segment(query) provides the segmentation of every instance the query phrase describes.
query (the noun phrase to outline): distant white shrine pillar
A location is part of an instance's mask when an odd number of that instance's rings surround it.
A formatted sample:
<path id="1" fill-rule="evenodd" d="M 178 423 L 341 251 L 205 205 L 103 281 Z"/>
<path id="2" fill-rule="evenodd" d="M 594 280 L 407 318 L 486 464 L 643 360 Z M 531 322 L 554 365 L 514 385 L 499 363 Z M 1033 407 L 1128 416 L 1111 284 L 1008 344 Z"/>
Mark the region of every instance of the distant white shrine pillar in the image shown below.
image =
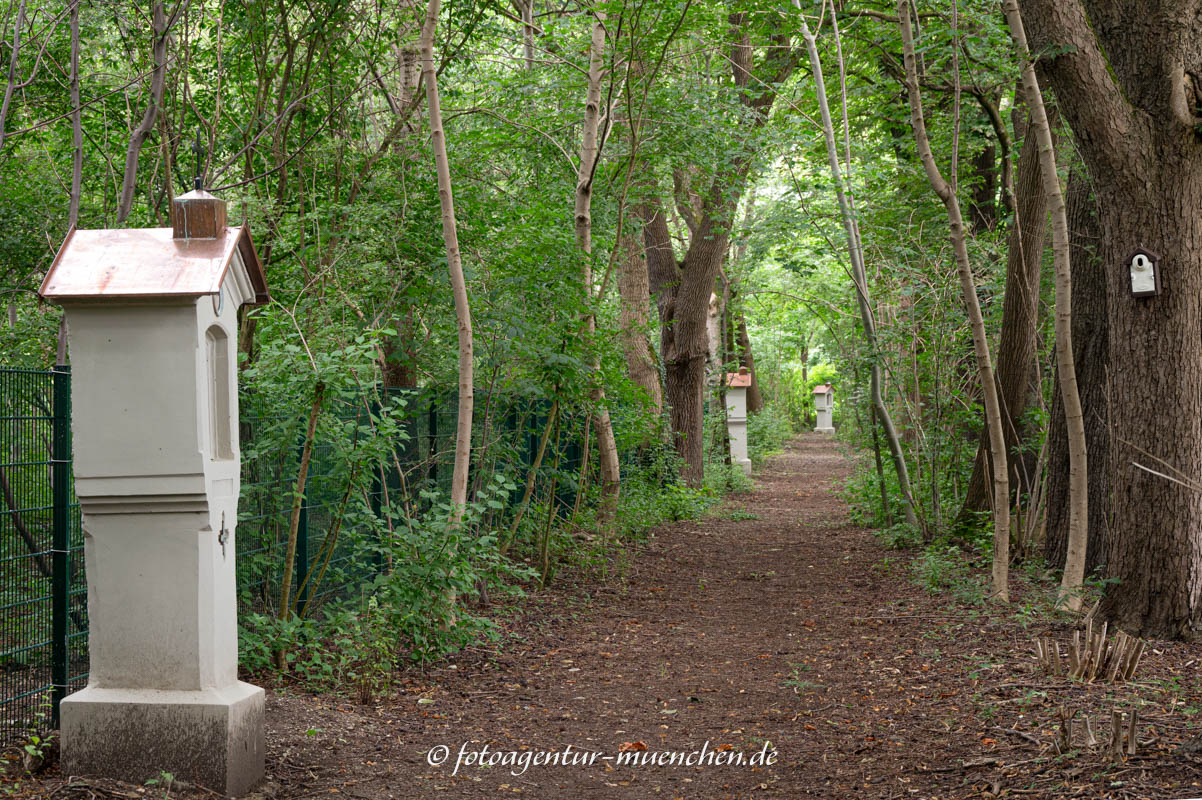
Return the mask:
<path id="1" fill-rule="evenodd" d="M 813 391 L 817 422 L 814 432 L 831 433 L 835 432 L 832 421 L 833 415 L 834 392 L 832 384 L 828 383 L 817 387 Z"/>
<path id="2" fill-rule="evenodd" d="M 726 373 L 727 388 L 726 395 L 728 435 L 730 446 L 731 463 L 740 467 L 746 475 L 751 475 L 751 464 L 748 454 L 747 411 L 747 390 L 751 383 L 751 376 L 746 367 L 740 367 L 738 373 Z"/>

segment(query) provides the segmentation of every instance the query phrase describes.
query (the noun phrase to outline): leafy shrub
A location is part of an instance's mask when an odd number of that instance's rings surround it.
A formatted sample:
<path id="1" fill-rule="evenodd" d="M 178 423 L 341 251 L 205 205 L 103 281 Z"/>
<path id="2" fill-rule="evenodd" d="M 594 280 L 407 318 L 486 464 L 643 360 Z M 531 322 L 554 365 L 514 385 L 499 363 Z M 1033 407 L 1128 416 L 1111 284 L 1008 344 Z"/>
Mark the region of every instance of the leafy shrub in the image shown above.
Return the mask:
<path id="1" fill-rule="evenodd" d="M 278 648 L 287 651 L 287 659 L 290 664 L 295 661 L 297 653 L 320 644 L 321 632 L 317 620 L 292 616 L 283 620 L 272 614 L 244 613 L 240 618 L 241 627 L 239 635 L 239 658 L 241 666 L 253 672 L 259 672 L 275 668 L 273 654 Z"/>
<path id="2" fill-rule="evenodd" d="M 705 470 L 704 485 L 710 496 L 715 499 L 727 494 L 745 494 L 752 491 L 754 487 L 752 481 L 744 472 L 742 467 L 719 461 L 707 463 Z"/>
<path id="3" fill-rule="evenodd" d="M 912 573 L 914 582 L 932 594 L 944 591 L 950 592 L 954 598 L 961 602 L 972 604 L 984 602 L 984 590 L 979 578 L 973 575 L 959 548 L 941 541 L 928 546 L 912 563 Z"/>
<path id="4" fill-rule="evenodd" d="M 773 405 L 769 405 L 758 413 L 749 415 L 747 426 L 749 456 L 754 467 L 759 468 L 766 459 L 781 452 L 786 442 L 793 436 L 796 431 L 788 415 L 781 409 Z"/>
<path id="5" fill-rule="evenodd" d="M 504 498 L 515 485 L 499 475 L 468 504 L 459 522 L 451 522 L 451 507 L 435 492 L 422 493 L 431 504 L 430 510 L 417 519 L 404 516 L 404 509 L 393 508 L 394 528 L 391 536 L 382 537 L 383 557 L 391 567 L 376 578 L 374 592 L 385 617 L 414 660 L 427 661 L 462 648 L 480 637 L 494 638 L 498 629 L 490 619 L 470 613 L 462 599 L 475 596 L 480 585 L 508 594 L 520 594 L 519 582 L 533 580 L 535 571 L 500 554 L 498 533 L 484 524 L 489 512 L 504 509 Z"/>
<path id="6" fill-rule="evenodd" d="M 873 532 L 888 549 L 900 550 L 916 547 L 922 543 L 921 531 L 915 526 L 904 522 L 900 522 L 886 528 Z"/>

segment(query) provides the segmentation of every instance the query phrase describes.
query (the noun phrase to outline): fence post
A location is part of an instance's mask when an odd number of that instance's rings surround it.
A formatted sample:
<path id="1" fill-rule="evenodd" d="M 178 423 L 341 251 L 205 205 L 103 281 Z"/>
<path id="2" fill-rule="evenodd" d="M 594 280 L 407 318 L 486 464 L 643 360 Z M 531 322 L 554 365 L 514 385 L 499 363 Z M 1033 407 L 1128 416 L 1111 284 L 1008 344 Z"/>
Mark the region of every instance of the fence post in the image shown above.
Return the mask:
<path id="1" fill-rule="evenodd" d="M 428 392 L 429 401 L 428 420 L 429 440 L 428 479 L 431 485 L 436 487 L 438 471 L 438 445 L 437 441 L 438 417 L 438 396 L 432 392 Z"/>
<path id="2" fill-rule="evenodd" d="M 309 570 L 309 521 L 308 506 L 309 484 L 313 476 L 313 456 L 311 456 L 309 472 L 302 494 L 298 523 L 294 586 L 303 587 L 296 598 L 296 608 L 301 609 L 307 607 L 310 599 L 310 585 L 304 582 Z M 298 466 L 303 453 L 304 443 L 303 436 L 298 453 Z M 316 450 L 316 441 L 312 446 Z"/>
<path id="3" fill-rule="evenodd" d="M 574 430 L 569 434 L 569 438 L 566 448 L 566 455 L 562 470 L 560 495 L 558 499 L 562 507 L 568 515 L 575 506 L 579 487 L 578 477 L 582 459 L 582 442 Z M 568 473 L 577 477 L 571 479 L 567 478 Z M 575 421 L 573 420 L 572 426 L 574 429 Z"/>
<path id="4" fill-rule="evenodd" d="M 370 492 L 371 504 L 371 511 L 378 524 L 377 533 L 377 544 L 382 543 L 384 527 L 382 523 L 383 513 L 382 502 L 384 491 L 384 483 L 383 478 L 387 463 L 385 459 L 375 465 Z M 371 400 L 369 414 L 371 418 L 369 422 L 373 431 L 377 430 L 382 411 L 381 400 L 377 397 Z M 378 574 L 382 570 L 384 562 L 382 549 L 378 546 L 372 560 Z M 386 393 L 388 389 L 379 385 L 379 393 Z"/>
<path id="5" fill-rule="evenodd" d="M 52 435 L 52 641 L 51 649 L 52 717 L 53 727 L 58 728 L 60 703 L 67 693 L 70 674 L 69 622 L 70 606 L 70 481 L 71 441 L 70 366 L 56 365 L 52 373 L 53 408 Z"/>

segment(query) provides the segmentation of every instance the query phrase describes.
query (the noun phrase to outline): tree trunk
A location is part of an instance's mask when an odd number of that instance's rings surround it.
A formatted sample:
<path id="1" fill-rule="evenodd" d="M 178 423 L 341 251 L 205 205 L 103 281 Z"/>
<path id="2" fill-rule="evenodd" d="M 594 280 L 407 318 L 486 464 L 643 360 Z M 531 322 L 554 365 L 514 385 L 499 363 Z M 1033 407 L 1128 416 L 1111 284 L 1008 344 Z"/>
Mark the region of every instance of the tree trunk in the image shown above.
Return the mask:
<path id="1" fill-rule="evenodd" d="M 657 414 L 663 410 L 663 394 L 658 367 L 648 333 L 650 325 L 650 298 L 647 267 L 638 232 L 629 230 L 623 233 L 622 250 L 618 260 L 619 318 L 621 344 L 631 380 L 645 391 Z"/>
<path id="2" fill-rule="evenodd" d="M 154 66 L 151 76 L 151 95 L 141 121 L 132 133 L 128 144 L 117 218 L 118 223 L 124 222 L 131 210 L 136 183 L 138 157 L 143 143 L 154 129 L 158 113 L 162 103 L 166 80 L 168 31 L 174 19 L 168 20 L 162 1 L 154 3 L 152 14 L 153 43 L 152 48 Z"/>
<path id="3" fill-rule="evenodd" d="M 974 185 L 972 189 L 969 206 L 969 215 L 973 231 L 982 233 L 993 229 L 997 221 L 996 203 L 998 176 L 997 148 L 994 143 L 989 142 L 982 146 L 972 161 Z"/>
<path id="4" fill-rule="evenodd" d="M 966 246 L 966 234 L 954 183 L 947 183 L 936 165 L 926 130 L 919 89 L 914 42 L 911 26 L 909 0 L 898 0 L 897 11 L 900 22 L 912 126 L 918 152 L 931 186 L 946 208 L 951 240 L 959 274 L 963 299 L 970 324 L 991 449 L 994 455 L 994 482 L 992 598 L 1008 603 L 1009 523 L 1009 499 L 1007 457 L 1000 406 L 983 319 Z M 953 48 L 953 72 L 958 80 L 958 58 Z M 952 173 L 954 181 L 956 165 L 953 157 Z"/>
<path id="5" fill-rule="evenodd" d="M 1088 517 L 1088 472 L 1086 442 L 1081 402 L 1076 379 L 1072 335 L 1071 275 L 1069 230 L 1050 126 L 1027 40 L 1017 0 L 1004 0 L 1004 11 L 1010 31 L 1023 62 L 1022 85 L 1030 111 L 1032 132 L 1038 143 L 1045 195 L 1051 211 L 1055 278 L 1055 320 L 1056 368 L 1066 424 L 1069 456 L 1069 526 L 1064 573 L 1058 603 L 1072 611 L 1080 611 L 1082 586 L 1084 579 Z"/>
<path id="6" fill-rule="evenodd" d="M 1038 144 L 1033 134 L 1024 136 L 1019 155 L 1015 192 L 1017 209 L 1014 222 L 1008 233 L 1007 269 L 1002 322 L 998 352 L 997 376 L 1012 487 L 1021 494 L 1029 492 L 1032 476 L 1021 446 L 1024 439 L 1021 423 L 1032 389 L 1032 375 L 1038 341 L 1040 275 L 1047 228 L 1047 201 L 1040 171 Z M 983 429 L 958 524 L 969 525 L 974 515 L 990 510 L 989 435 Z"/>
<path id="7" fill-rule="evenodd" d="M 390 388 L 413 387 L 417 381 L 417 354 L 414 348 L 416 327 L 412 307 L 408 307 L 403 318 L 395 318 L 392 323 L 398 334 L 386 338 L 381 346 L 379 359 L 383 387 Z"/>
<path id="8" fill-rule="evenodd" d="M 313 390 L 313 395 L 291 504 L 290 520 L 282 570 L 279 606 L 277 610 L 277 617 L 282 620 L 288 619 L 292 614 L 291 593 L 298 542 L 299 522 L 304 502 L 305 490 L 313 451 L 316 427 L 324 398 L 325 384 L 318 379 Z M 274 661 L 277 669 L 285 669 L 287 651 L 281 644 L 274 651 Z"/>
<path id="9" fill-rule="evenodd" d="M 723 342 L 724 332 L 723 323 L 726 318 L 726 303 L 723 295 L 715 291 L 711 295 L 707 312 L 706 329 L 708 354 L 707 365 L 707 375 L 712 376 L 715 381 L 724 376 L 727 366 Z"/>
<path id="10" fill-rule="evenodd" d="M 422 69 L 427 95 L 432 146 L 435 159 L 442 219 L 442 228 L 458 326 L 458 384 L 459 390 L 455 453 L 450 499 L 453 520 L 458 521 L 466 508 L 468 475 L 470 459 L 473 407 L 473 338 L 471 316 L 458 239 L 453 197 L 433 54 L 433 42 L 440 9 L 440 0 L 429 0 L 421 37 Z"/>
<path id="11" fill-rule="evenodd" d="M 747 328 L 745 317 L 740 307 L 735 315 L 736 323 L 737 342 L 740 366 L 746 367 L 751 377 L 751 382 L 747 392 L 747 412 L 752 413 L 758 413 L 764 409 L 764 402 L 756 372 L 755 363 Z"/>
<path id="12" fill-rule="evenodd" d="M 750 385 L 747 390 L 746 400 L 748 413 L 758 413 L 764 409 L 764 401 L 755 367 L 754 359 L 749 338 L 742 304 L 733 302 L 738 296 L 738 282 L 736 276 L 731 274 L 730 299 L 727 304 L 727 312 L 734 322 L 730 331 L 735 340 L 729 350 L 738 353 L 738 366 L 747 368 L 750 379 Z M 734 249 L 733 266 L 741 266 L 748 249 L 748 236 L 752 226 L 756 202 L 756 192 L 754 186 L 746 199 L 741 238 Z"/>
<path id="13" fill-rule="evenodd" d="M 1099 613 L 1116 627 L 1144 638 L 1196 638 L 1202 627 L 1202 493 L 1194 485 L 1202 471 L 1202 218 L 1196 212 L 1202 202 L 1202 143 L 1197 134 L 1200 106 L 1195 75 L 1202 75 L 1202 20 L 1196 2 L 1178 4 L 1171 19 L 1147 12 L 1141 5 L 1107 0 L 1023 0 L 1023 12 L 1032 30 L 1033 50 L 1051 49 L 1047 71 L 1093 181 L 1102 233 L 1099 254 L 1106 273 L 1110 368 L 1108 379 L 1111 431 L 1111 530 L 1122 534 L 1108 537 L 1108 575 L 1120 581 L 1108 590 Z M 1137 246 L 1158 255 L 1163 288 L 1157 297 L 1133 298 L 1128 264 Z"/>
<path id="14" fill-rule="evenodd" d="M 906 523 L 917 529 L 918 520 L 909 479 L 908 470 L 898 434 L 883 398 L 880 358 L 874 357 L 880 353 L 873 314 L 871 310 L 859 228 L 846 194 L 835 141 L 834 128 L 827 101 L 820 59 L 815 40 L 803 16 L 801 22 L 815 80 L 815 86 L 821 112 L 829 166 L 834 180 L 839 207 L 847 238 L 853 278 L 866 343 L 873 356 L 870 366 L 870 394 L 872 405 L 883 430 L 891 453 L 903 500 Z"/>
<path id="15" fill-rule="evenodd" d="M 660 315 L 661 350 L 665 371 L 665 399 L 669 405 L 675 445 L 684 462 L 682 478 L 693 487 L 702 485 L 704 460 L 702 420 L 707 350 L 706 320 L 712 289 L 727 252 L 737 206 L 745 188 L 754 153 L 750 143 L 743 142 L 718 169 L 706 193 L 683 262 L 677 263 L 661 199 L 653 197 L 640 206 L 647 252 L 649 279 Z M 780 86 L 791 74 L 797 62 L 783 35 L 772 35 L 774 47 L 756 64 L 746 27 L 748 14 L 740 12 L 729 14 L 734 39 L 729 56 L 734 86 L 751 120 L 750 131 L 752 136 L 764 127 Z"/>
<path id="16" fill-rule="evenodd" d="M 1101 234 L 1087 174 L 1079 167 L 1071 172 L 1068 184 L 1067 207 L 1071 245 L 1074 361 L 1084 416 L 1088 459 L 1089 520 L 1085 564 L 1086 575 L 1105 564 L 1107 520 L 1109 497 L 1109 462 L 1110 434 L 1108 426 L 1106 379 L 1109 358 L 1106 299 L 1106 274 L 1096 254 Z M 1068 448 L 1062 401 L 1057 380 L 1052 402 L 1047 446 L 1046 533 L 1043 553 L 1049 566 L 1060 569 L 1065 561 L 1068 531 Z"/>
<path id="17" fill-rule="evenodd" d="M 70 15 L 71 46 L 70 69 L 70 85 L 72 133 L 72 177 L 69 201 L 68 229 L 77 227 L 82 188 L 83 135 L 82 128 L 80 86 L 80 35 L 79 0 L 73 0 Z"/>
<path id="18" fill-rule="evenodd" d="M 25 23 L 27 0 L 20 0 L 14 24 L 8 71 L 3 97 L 0 101 L 0 149 L 3 148 L 5 137 L 6 126 L 12 98 L 17 86 L 17 73 L 21 48 L 21 38 Z"/>
<path id="19" fill-rule="evenodd" d="M 581 153 L 576 185 L 574 214 L 576 242 L 582 254 L 582 280 L 586 303 L 590 307 L 586 314 L 586 335 L 591 343 L 596 334 L 596 317 L 592 307 L 599 298 L 593 297 L 592 243 L 591 232 L 592 228 L 591 207 L 593 182 L 599 157 L 598 131 L 600 114 L 603 47 L 605 42 L 604 16 L 598 13 L 594 22 L 591 39 L 587 90 L 583 124 Z M 601 472 L 601 499 L 597 516 L 598 524 L 606 529 L 615 518 L 620 490 L 620 466 L 611 419 L 605 404 L 604 388 L 600 382 L 599 356 L 591 356 L 591 366 L 595 382 L 589 395 L 596 407 L 594 422 L 598 443 L 598 461 Z"/>

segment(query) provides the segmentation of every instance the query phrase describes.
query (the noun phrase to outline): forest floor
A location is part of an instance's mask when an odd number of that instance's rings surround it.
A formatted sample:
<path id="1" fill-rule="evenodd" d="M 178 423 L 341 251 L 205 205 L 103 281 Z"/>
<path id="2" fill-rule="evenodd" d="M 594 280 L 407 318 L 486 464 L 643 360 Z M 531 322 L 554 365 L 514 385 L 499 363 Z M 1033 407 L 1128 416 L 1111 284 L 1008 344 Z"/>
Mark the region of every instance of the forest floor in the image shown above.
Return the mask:
<path id="1" fill-rule="evenodd" d="M 530 598 L 504 623 L 510 638 L 496 649 L 470 650 L 425 672 L 406 675 L 395 693 L 370 705 L 280 686 L 269 691 L 267 710 L 267 783 L 253 798 L 482 798 L 509 794 L 534 798 L 1070 798 L 1202 798 L 1202 747 L 1181 747 L 1202 731 L 1201 646 L 1151 642 L 1132 684 L 1085 683 L 1042 675 L 1034 655 L 1033 636 L 1054 635 L 1066 649 L 1072 625 L 1046 617 L 1047 584 L 1014 576 L 1012 605 L 990 608 L 974 600 L 974 578 L 949 567 L 952 587 L 933 596 L 913 581 L 913 554 L 886 550 L 870 532 L 854 526 L 838 491 L 850 468 L 833 439 L 806 434 L 757 474 L 755 492 L 737 497 L 701 520 L 663 526 L 636 554 L 620 580 L 571 584 Z M 59 800 L 215 797 L 195 790 L 65 777 L 53 766 L 15 793 Z M 1139 708 L 1137 753 L 1112 758 L 1108 751 L 1112 711 Z M 1071 747 L 1058 754 L 1062 708 L 1078 714 Z M 461 765 L 488 746 L 488 758 L 528 758 L 527 764 Z M 619 758 L 669 759 L 702 758 L 691 765 L 619 764 Z M 1085 744 L 1084 714 L 1102 745 Z M 447 752 L 447 761 L 434 767 L 427 759 Z M 723 763 L 738 753 L 748 764 Z"/>

